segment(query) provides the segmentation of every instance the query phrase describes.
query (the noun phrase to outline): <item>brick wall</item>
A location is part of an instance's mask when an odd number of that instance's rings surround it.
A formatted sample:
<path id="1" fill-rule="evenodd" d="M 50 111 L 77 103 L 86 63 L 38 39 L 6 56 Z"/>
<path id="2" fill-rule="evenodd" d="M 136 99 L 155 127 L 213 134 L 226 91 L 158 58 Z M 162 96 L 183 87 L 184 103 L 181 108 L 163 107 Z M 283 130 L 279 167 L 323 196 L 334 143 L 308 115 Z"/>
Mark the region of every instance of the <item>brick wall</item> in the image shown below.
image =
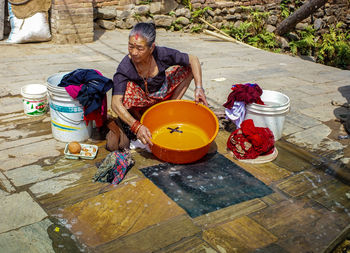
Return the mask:
<path id="1" fill-rule="evenodd" d="M 51 15 L 51 29 L 53 41 L 57 43 L 85 43 L 92 42 L 94 37 L 93 20 L 93 0 L 52 0 Z"/>
<path id="2" fill-rule="evenodd" d="M 93 3 L 93 7 L 97 7 L 112 6 L 118 6 L 122 0 L 94 0 Z"/>

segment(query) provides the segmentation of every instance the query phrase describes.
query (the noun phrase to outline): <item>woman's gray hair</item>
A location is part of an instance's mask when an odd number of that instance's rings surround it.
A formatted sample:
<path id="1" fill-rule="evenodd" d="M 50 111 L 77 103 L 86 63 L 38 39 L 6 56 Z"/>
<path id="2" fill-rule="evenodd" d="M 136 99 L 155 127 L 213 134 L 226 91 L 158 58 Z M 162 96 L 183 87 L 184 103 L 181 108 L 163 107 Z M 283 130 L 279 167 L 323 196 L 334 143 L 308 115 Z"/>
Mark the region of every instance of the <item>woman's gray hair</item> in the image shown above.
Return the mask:
<path id="1" fill-rule="evenodd" d="M 147 42 L 147 46 L 151 47 L 154 42 L 155 42 L 156 36 L 156 28 L 154 23 L 137 23 L 130 32 L 129 37 L 137 35 L 141 36 L 145 38 Z"/>

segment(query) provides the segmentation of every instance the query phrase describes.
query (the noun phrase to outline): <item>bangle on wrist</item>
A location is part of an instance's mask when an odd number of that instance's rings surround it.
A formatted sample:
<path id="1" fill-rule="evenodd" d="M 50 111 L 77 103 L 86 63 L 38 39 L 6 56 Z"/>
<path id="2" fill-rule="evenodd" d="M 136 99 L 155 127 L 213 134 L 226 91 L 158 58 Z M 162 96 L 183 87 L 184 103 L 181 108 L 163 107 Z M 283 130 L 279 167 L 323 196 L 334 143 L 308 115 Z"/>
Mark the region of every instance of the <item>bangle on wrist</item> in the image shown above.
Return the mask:
<path id="1" fill-rule="evenodd" d="M 135 132 L 135 134 L 137 134 L 142 125 L 141 123 L 136 127 Z"/>
<path id="2" fill-rule="evenodd" d="M 133 124 L 130 129 L 134 134 L 137 134 L 137 132 L 141 126 L 141 124 L 137 119 Z"/>
<path id="3" fill-rule="evenodd" d="M 200 89 L 204 90 L 204 88 L 200 86 L 196 86 L 195 89 L 196 91 L 196 89 Z"/>

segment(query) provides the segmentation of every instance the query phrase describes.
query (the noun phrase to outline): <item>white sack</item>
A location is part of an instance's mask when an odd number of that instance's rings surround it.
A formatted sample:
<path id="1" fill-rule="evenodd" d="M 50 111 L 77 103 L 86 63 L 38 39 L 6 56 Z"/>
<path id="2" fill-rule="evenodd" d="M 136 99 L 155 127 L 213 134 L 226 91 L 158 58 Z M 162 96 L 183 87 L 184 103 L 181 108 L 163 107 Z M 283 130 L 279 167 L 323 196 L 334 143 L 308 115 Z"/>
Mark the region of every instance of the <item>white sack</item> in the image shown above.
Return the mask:
<path id="1" fill-rule="evenodd" d="M 10 3 L 9 5 L 9 15 L 11 28 L 11 32 L 7 41 L 9 43 L 19 43 L 34 42 L 38 42 L 47 41 L 51 39 L 50 29 L 46 12 L 39 12 L 30 17 L 24 19 L 20 19 L 16 18 L 11 9 Z"/>

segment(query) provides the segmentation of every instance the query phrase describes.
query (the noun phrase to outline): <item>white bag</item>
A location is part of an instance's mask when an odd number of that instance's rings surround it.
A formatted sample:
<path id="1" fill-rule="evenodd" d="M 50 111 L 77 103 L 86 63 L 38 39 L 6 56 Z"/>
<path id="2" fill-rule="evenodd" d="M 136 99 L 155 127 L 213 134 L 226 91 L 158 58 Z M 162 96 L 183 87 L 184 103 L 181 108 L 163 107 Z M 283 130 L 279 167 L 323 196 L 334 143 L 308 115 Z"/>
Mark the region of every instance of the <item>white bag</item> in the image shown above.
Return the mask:
<path id="1" fill-rule="evenodd" d="M 24 19 L 20 19 L 16 18 L 11 9 L 11 5 L 9 3 L 9 16 L 11 28 L 11 32 L 6 42 L 11 43 L 19 43 L 34 42 L 38 42 L 47 41 L 51 39 L 50 29 L 46 12 L 38 12 L 32 16 Z"/>

